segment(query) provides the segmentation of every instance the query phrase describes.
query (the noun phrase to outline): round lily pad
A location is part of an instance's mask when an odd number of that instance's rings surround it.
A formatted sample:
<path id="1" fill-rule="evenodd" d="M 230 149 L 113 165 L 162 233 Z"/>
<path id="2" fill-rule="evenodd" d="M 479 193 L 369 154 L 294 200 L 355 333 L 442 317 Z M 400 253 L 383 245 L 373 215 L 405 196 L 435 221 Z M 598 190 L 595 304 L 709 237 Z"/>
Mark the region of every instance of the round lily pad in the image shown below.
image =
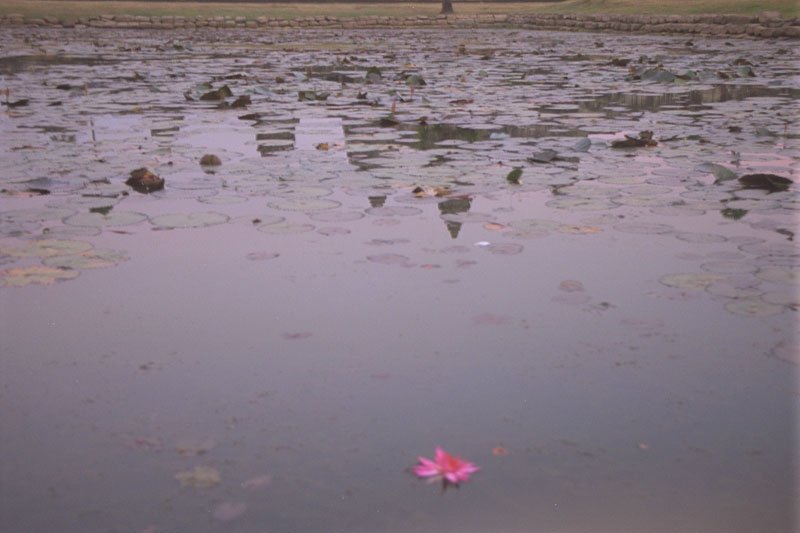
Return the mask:
<path id="1" fill-rule="evenodd" d="M 147 219 L 147 216 L 141 213 L 129 211 L 121 211 L 113 210 L 105 214 L 98 212 L 79 213 L 65 218 L 63 222 L 68 225 L 80 226 L 97 227 L 119 226 L 134 225 L 142 222 Z"/>
<path id="2" fill-rule="evenodd" d="M 214 212 L 198 212 L 196 213 L 183 213 L 167 214 L 155 216 L 150 219 L 152 225 L 162 228 L 191 228 L 206 227 L 226 223 L 229 219 L 228 215 Z"/>
<path id="3" fill-rule="evenodd" d="M 791 291 L 770 291 L 760 296 L 765 302 L 792 308 L 796 310 L 800 304 L 800 300 L 797 294 Z"/>
<path id="4" fill-rule="evenodd" d="M 268 206 L 283 211 L 294 211 L 309 212 L 330 210 L 341 206 L 341 203 L 337 201 L 323 198 L 287 198 L 273 201 L 268 203 Z"/>
<path id="5" fill-rule="evenodd" d="M 718 261 L 713 261 L 702 264 L 701 268 L 706 271 L 723 274 L 745 274 L 754 272 L 759 268 L 755 265 L 744 261 L 737 261 L 722 260 Z"/>
<path id="6" fill-rule="evenodd" d="M 309 214 L 309 218 L 315 221 L 322 222 L 344 222 L 357 220 L 365 217 L 364 213 L 356 211 L 340 211 L 322 211 Z"/>
<path id="7" fill-rule="evenodd" d="M 719 243 L 724 242 L 728 239 L 721 235 L 704 233 L 680 232 L 677 232 L 674 236 L 680 240 L 692 243 Z"/>
<path id="8" fill-rule="evenodd" d="M 409 258 L 403 255 L 394 253 L 386 253 L 384 254 L 379 254 L 367 256 L 367 260 L 371 262 L 388 265 L 403 266 L 412 266 Z"/>
<path id="9" fill-rule="evenodd" d="M 741 298 L 732 300 L 725 305 L 725 309 L 731 313 L 744 316 L 759 317 L 773 316 L 783 312 L 785 307 L 767 302 L 760 298 Z"/>
<path id="10" fill-rule="evenodd" d="M 238 195 L 213 195 L 215 196 L 204 197 L 198 198 L 198 201 L 202 203 L 214 205 L 226 205 L 242 203 L 246 202 L 248 200 L 247 197 Z"/>
<path id="11" fill-rule="evenodd" d="M 43 258 L 61 255 L 82 253 L 93 248 L 89 242 L 74 240 L 48 239 L 38 239 L 25 242 L 24 244 L 17 246 L 8 246 L 0 247 L 0 254 L 18 257 L 36 257 Z"/>
<path id="12" fill-rule="evenodd" d="M 267 224 L 262 224 L 257 227 L 258 231 L 265 233 L 278 235 L 283 234 L 298 234 L 315 230 L 315 226 L 311 224 L 280 222 L 281 223 Z"/>
<path id="13" fill-rule="evenodd" d="M 24 209 L 0 212 L 0 218 L 7 221 L 14 222 L 34 222 L 58 219 L 62 219 L 75 213 L 76 210 L 62 207 L 49 207 L 45 208 Z"/>
<path id="14" fill-rule="evenodd" d="M 665 224 L 641 222 L 624 222 L 612 226 L 615 230 L 628 233 L 652 235 L 669 233 L 673 231 L 673 227 Z"/>
<path id="15" fill-rule="evenodd" d="M 411 216 L 421 214 L 422 210 L 414 207 L 406 206 L 385 206 L 369 208 L 365 211 L 370 215 L 379 216 Z"/>
<path id="16" fill-rule="evenodd" d="M 487 251 L 495 255 L 516 255 L 522 252 L 524 248 L 523 246 L 515 243 L 492 243 L 486 247 Z"/>
<path id="17" fill-rule="evenodd" d="M 709 273 L 707 274 L 670 274 L 661 277 L 659 281 L 666 286 L 678 288 L 682 289 L 699 290 L 705 289 L 709 285 L 715 282 L 725 279 L 725 275 Z"/>
<path id="18" fill-rule="evenodd" d="M 619 206 L 609 199 L 605 198 L 562 197 L 550 200 L 544 204 L 551 208 L 575 211 L 602 211 L 616 208 Z"/>
<path id="19" fill-rule="evenodd" d="M 319 198 L 331 195 L 333 191 L 329 188 L 317 186 L 303 186 L 297 185 L 274 189 L 270 191 L 270 195 L 282 198 L 299 199 Z"/>
<path id="20" fill-rule="evenodd" d="M 795 286 L 800 280 L 800 272 L 796 269 L 773 267 L 767 267 L 759 269 L 755 276 L 765 281 L 774 283 Z"/>
<path id="21" fill-rule="evenodd" d="M 121 251 L 111 250 L 92 250 L 78 254 L 47 257 L 42 262 L 48 266 L 73 269 L 84 269 L 105 268 L 114 266 L 121 262 L 126 261 L 130 258 L 127 253 Z"/>
<path id="22" fill-rule="evenodd" d="M 38 285 L 49 285 L 59 281 L 63 281 L 73 279 L 79 276 L 79 271 L 48 266 L 36 265 L 21 267 L 8 269 L 0 272 L 0 279 L 4 287 L 20 287 L 33 284 Z"/>

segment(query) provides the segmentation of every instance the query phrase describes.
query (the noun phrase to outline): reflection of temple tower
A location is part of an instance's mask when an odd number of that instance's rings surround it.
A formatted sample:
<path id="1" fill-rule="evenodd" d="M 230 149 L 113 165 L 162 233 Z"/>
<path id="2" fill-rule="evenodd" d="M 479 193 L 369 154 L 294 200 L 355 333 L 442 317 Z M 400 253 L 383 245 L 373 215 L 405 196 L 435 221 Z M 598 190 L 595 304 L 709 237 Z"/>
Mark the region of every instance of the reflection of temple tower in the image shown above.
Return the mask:
<path id="1" fill-rule="evenodd" d="M 386 198 L 385 194 L 380 196 L 369 196 L 368 199 L 370 203 L 371 207 L 376 208 L 383 207 L 384 203 L 385 205 Z"/>
<path id="2" fill-rule="evenodd" d="M 455 215 L 461 213 L 467 213 L 471 206 L 471 198 L 464 196 L 449 199 L 438 203 L 438 207 L 445 223 L 447 229 L 450 234 L 452 239 L 456 239 L 461 229 L 462 223 L 456 220 L 448 219 L 445 215 Z"/>

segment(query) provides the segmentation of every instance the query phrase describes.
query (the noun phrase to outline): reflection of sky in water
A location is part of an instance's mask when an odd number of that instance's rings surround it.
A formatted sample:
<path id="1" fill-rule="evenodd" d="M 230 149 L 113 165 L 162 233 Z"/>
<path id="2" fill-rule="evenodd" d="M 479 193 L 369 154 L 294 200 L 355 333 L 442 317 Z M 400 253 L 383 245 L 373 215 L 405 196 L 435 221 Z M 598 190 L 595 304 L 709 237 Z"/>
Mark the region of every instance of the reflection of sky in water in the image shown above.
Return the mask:
<path id="1" fill-rule="evenodd" d="M 792 240 L 795 192 L 743 191 L 697 167 L 710 161 L 742 174 L 760 171 L 790 176 L 797 156 L 795 133 L 782 131 L 786 115 L 739 94 L 699 101 L 712 110 L 696 115 L 676 95 L 641 105 L 616 97 L 602 105 L 631 107 L 627 112 L 563 105 L 577 94 L 569 88 L 515 114 L 499 104 L 524 98 L 526 88 L 502 83 L 502 66 L 523 64 L 503 47 L 494 62 L 466 56 L 459 71 L 442 70 L 453 55 L 427 32 L 417 35 L 431 57 L 392 35 L 403 60 L 385 59 L 369 32 L 356 34 L 365 65 L 385 65 L 381 84 L 348 86 L 302 77 L 303 65 L 330 60 L 298 52 L 268 53 L 249 68 L 259 80 L 228 80 L 236 95 L 267 84 L 273 93 L 245 111 L 262 115 L 248 121 L 204 103 L 183 101 L 182 92 L 214 75 L 234 74 L 243 66 L 173 57 L 186 73 L 169 87 L 164 81 L 179 70 L 148 57 L 147 42 L 139 62 L 152 66 L 150 81 L 111 82 L 119 73 L 68 65 L 50 75 L 95 76 L 96 100 L 67 105 L 8 113 L 2 121 L 5 190 L 24 191 L 26 179 L 49 177 L 54 194 L 30 198 L 0 196 L 2 268 L 36 264 L 41 258 L 14 255 L 44 230 L 71 232 L 97 249 L 125 250 L 131 259 L 49 287 L 3 288 L 0 295 L 2 471 L 1 513 L 14 526 L 35 530 L 205 530 L 487 531 L 574 530 L 621 531 L 744 531 L 785 529 L 790 524 L 795 383 L 794 353 L 796 249 Z M 403 471 L 439 444 L 483 467 L 473 482 L 444 498 Z M 144 213 L 151 221 L 98 229 L 73 225 L 65 213 L 85 213 L 107 202 L 117 213 Z M 130 169 L 148 165 L 167 179 L 164 192 L 116 197 Z M 619 94 L 627 86 L 609 73 L 569 61 L 570 74 L 589 84 L 578 93 Z M 164 229 L 162 214 L 220 212 L 228 222 L 194 229 Z M 218 469 L 222 481 L 211 489 L 181 488 L 174 475 L 201 464 Z M 644 153 L 609 149 L 610 140 L 647 128 L 654 129 L 660 146 Z M 562 44 L 521 41 L 523 51 L 554 46 L 545 56 L 554 74 L 531 73 L 536 84 L 560 83 Z M 116 116 L 108 89 L 121 85 L 146 102 L 138 114 Z M 415 63 L 429 82 L 413 94 L 392 80 L 405 62 Z M 608 47 L 630 54 L 628 39 L 659 50 L 668 37 L 608 37 Z M 224 525 L 209 514 L 223 502 L 246 502 L 244 515 Z M 409 101 L 397 104 L 401 128 L 378 128 L 398 87 Z M 328 103 L 297 102 L 297 90 L 332 90 Z M 220 155 L 224 165 L 205 174 L 196 161 L 206 152 Z M 458 77 L 485 68 L 483 95 Z M 723 69 L 736 55 L 724 48 L 719 56 L 694 58 Z M 6 75 L 17 92 L 41 71 Z M 352 103 L 360 89 L 379 99 L 375 107 Z M 268 486 L 249 492 L 241 483 L 268 474 Z M 53 221 L 19 209 L 61 208 Z M 524 168 L 520 186 L 507 183 L 506 175 L 514 167 Z M 594 37 L 579 35 L 570 46 L 592 50 Z M 341 117 L 349 160 L 343 158 L 339 122 L 312 122 Z M 547 163 L 526 159 L 547 149 L 558 155 Z M 480 39 L 501 48 L 500 34 L 479 32 Z M 794 96 L 769 94 L 770 102 L 794 105 Z M 270 82 L 279 73 L 289 80 L 283 93 Z M 575 145 L 587 133 L 593 142 L 587 153 Z M 693 60 L 674 52 L 676 69 Z M 64 95 L 39 88 L 43 101 Z M 492 456 L 495 446 L 508 448 L 509 456 Z M 470 93 L 473 104 L 449 104 Z M 199 59 L 211 53 L 197 41 Z"/>

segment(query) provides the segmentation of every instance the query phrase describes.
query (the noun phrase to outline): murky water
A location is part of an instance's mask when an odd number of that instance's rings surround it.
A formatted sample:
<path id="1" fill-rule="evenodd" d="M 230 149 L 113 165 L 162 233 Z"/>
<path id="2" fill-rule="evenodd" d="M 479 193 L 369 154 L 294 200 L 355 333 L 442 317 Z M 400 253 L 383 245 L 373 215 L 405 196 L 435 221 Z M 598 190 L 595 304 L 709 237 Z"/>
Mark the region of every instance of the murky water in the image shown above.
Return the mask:
<path id="1" fill-rule="evenodd" d="M 505 31 L 122 33 L 5 30 L 0 39 L 0 88 L 9 88 L 0 118 L 0 352 L 0 514 L 5 532 L 216 531 L 790 532 L 797 525 L 797 248 L 795 244 L 798 144 L 797 52 L 777 42 Z M 439 445 L 478 464 L 482 470 L 459 489 L 444 492 L 413 478 L 408 468 Z M 165 188 L 142 195 L 124 183 L 141 166 L 165 178 Z M 616 149 L 613 143 L 651 129 L 657 146 Z M 217 155 L 221 166 L 200 167 L 203 154 Z M 226 84 L 232 95 L 208 100 Z"/>

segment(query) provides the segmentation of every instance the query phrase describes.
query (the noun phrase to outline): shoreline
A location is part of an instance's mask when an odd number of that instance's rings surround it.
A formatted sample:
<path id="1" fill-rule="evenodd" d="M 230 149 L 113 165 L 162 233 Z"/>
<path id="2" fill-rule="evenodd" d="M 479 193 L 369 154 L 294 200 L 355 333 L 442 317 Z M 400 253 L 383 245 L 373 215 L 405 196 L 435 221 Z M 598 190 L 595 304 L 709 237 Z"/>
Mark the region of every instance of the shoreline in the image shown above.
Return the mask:
<path id="1" fill-rule="evenodd" d="M 423 15 L 399 17 L 387 16 L 360 16 L 354 17 L 312 16 L 290 19 L 262 16 L 252 19 L 241 16 L 199 16 L 191 17 L 169 16 L 113 15 L 102 14 L 65 21 L 55 17 L 32 18 L 17 14 L 0 15 L 0 27 L 42 27 L 80 29 L 85 28 L 140 29 L 146 30 L 206 28 L 285 29 L 399 29 L 422 28 L 442 29 L 451 28 L 510 28 L 531 30 L 613 32 L 651 34 L 688 34 L 693 35 L 800 39 L 800 18 L 784 19 L 778 11 L 765 11 L 758 15 L 641 15 L 595 14 L 525 14 Z"/>

